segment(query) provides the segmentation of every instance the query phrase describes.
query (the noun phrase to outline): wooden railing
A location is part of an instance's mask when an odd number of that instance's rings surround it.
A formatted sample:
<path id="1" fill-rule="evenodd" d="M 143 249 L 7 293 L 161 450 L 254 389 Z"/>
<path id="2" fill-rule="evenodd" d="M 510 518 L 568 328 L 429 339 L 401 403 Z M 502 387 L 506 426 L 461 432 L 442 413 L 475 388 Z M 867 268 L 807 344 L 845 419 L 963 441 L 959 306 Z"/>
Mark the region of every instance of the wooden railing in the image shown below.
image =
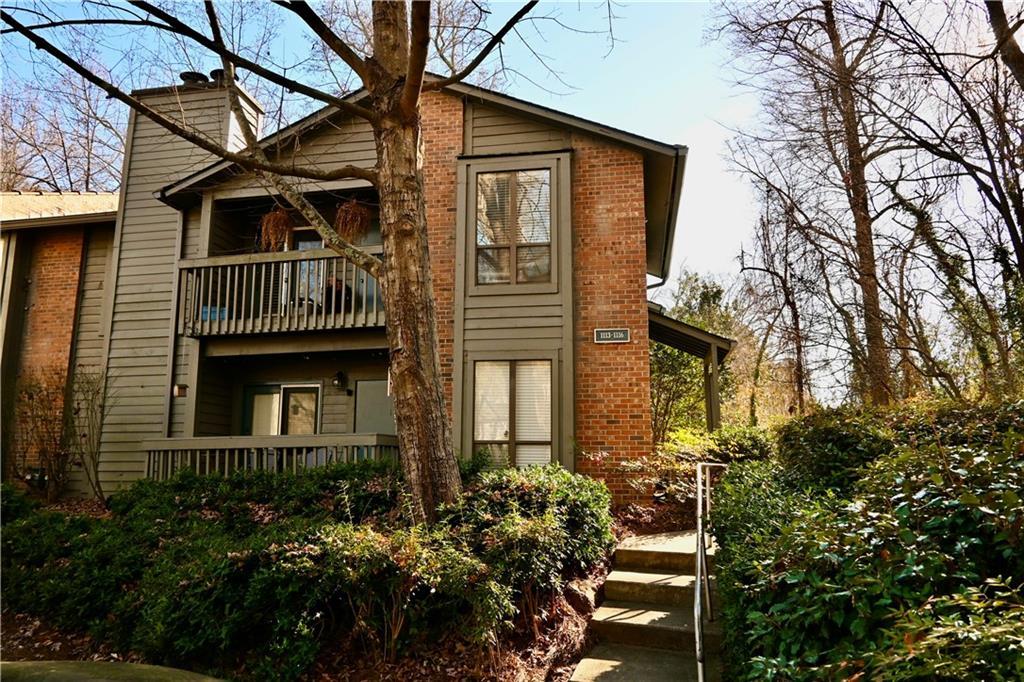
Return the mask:
<path id="1" fill-rule="evenodd" d="M 328 249 L 237 255 L 180 261 L 178 332 L 192 337 L 286 332 L 383 326 L 385 322 L 383 303 L 378 282 L 364 270 Z"/>
<path id="2" fill-rule="evenodd" d="M 397 461 L 398 451 L 397 436 L 370 433 L 366 434 L 328 434 L 308 436 L 249 436 L 173 438 L 150 441 L 142 445 L 147 453 L 146 476 L 158 480 L 166 480 L 182 469 L 189 469 L 198 474 L 219 474 L 226 475 L 243 470 L 265 470 L 275 472 L 297 472 L 305 469 L 325 466 L 335 463 L 388 459 Z"/>

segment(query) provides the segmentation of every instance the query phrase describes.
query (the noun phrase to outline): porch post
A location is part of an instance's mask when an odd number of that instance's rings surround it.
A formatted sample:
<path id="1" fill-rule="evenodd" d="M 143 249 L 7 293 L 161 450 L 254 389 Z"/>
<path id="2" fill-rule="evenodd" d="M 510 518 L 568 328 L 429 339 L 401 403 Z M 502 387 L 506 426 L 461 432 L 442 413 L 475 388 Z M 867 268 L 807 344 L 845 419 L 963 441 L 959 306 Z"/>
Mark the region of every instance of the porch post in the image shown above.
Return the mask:
<path id="1" fill-rule="evenodd" d="M 704 359 L 704 383 L 707 431 L 717 430 L 721 426 L 720 407 L 720 393 L 717 348 L 716 344 L 711 344 Z"/>

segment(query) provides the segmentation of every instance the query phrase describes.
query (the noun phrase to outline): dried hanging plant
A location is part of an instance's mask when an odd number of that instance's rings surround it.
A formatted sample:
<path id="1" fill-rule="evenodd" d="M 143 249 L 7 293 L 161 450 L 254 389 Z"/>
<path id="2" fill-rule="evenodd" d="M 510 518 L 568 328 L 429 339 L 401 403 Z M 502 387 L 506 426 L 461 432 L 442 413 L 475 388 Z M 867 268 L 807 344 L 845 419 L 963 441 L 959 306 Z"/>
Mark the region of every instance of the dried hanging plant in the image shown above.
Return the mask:
<path id="1" fill-rule="evenodd" d="M 282 251 L 286 243 L 292 226 L 292 217 L 288 210 L 280 206 L 276 206 L 262 217 L 260 224 L 260 231 L 259 246 L 264 252 Z"/>
<path id="2" fill-rule="evenodd" d="M 364 239 L 368 233 L 372 222 L 372 213 L 369 207 L 353 199 L 339 203 L 336 214 L 334 225 L 336 231 L 344 240 L 350 243 L 357 243 Z"/>

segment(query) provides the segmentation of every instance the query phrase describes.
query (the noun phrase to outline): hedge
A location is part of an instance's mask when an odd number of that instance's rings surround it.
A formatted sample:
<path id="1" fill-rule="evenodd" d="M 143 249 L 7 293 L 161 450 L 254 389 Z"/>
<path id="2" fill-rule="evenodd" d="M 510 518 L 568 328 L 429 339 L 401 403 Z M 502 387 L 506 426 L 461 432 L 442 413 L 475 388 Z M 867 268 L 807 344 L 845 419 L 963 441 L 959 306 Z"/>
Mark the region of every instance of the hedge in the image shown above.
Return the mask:
<path id="1" fill-rule="evenodd" d="M 295 679 L 308 670 L 326 640 L 344 635 L 362 643 L 370 654 L 392 658 L 421 642 L 454 635 L 482 648 L 492 645 L 531 600 L 606 557 L 611 545 L 609 494 L 603 484 L 555 467 L 483 473 L 432 528 L 404 521 L 400 480 L 394 469 L 368 464 L 289 474 L 238 474 L 225 478 L 182 475 L 168 482 L 144 481 L 113 497 L 109 521 L 33 510 L 4 526 L 2 549 L 5 603 L 13 609 L 38 614 L 61 626 L 89 631 L 121 649 L 139 651 L 148 661 L 250 679 Z"/>
<path id="2" fill-rule="evenodd" d="M 941 408 L 914 413 L 907 409 L 877 413 L 829 412 L 789 424 L 780 433 L 778 461 L 733 464 L 716 493 L 711 522 L 721 548 L 715 559 L 730 673 L 740 680 L 881 678 L 888 679 L 1021 679 L 1024 674 L 1024 606 L 1020 587 L 1024 581 L 1024 501 L 1024 415 L 1024 403 L 968 410 Z M 830 456 L 835 460 L 835 472 L 827 470 Z"/>

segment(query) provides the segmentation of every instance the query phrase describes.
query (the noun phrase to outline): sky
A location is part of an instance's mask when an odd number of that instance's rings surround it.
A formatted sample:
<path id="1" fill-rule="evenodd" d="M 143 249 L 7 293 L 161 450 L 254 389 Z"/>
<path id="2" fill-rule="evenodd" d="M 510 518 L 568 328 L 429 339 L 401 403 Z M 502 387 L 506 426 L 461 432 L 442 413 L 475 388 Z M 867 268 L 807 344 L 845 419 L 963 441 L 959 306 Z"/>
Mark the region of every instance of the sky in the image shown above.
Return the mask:
<path id="1" fill-rule="evenodd" d="M 725 157 L 727 140 L 757 115 L 757 97 L 730 82 L 729 52 L 723 41 L 709 39 L 706 31 L 713 21 L 714 5 L 703 3 L 630 3 L 614 5 L 613 31 L 617 42 L 610 52 L 607 35 L 579 35 L 555 27 L 545 30 L 547 41 L 535 48 L 549 58 L 548 63 L 575 89 L 571 91 L 558 83 L 521 47 L 511 46 L 506 59 L 557 95 L 517 78 L 508 87 L 509 94 L 665 142 L 686 145 L 689 149 L 672 260 L 673 278 L 682 267 L 704 274 L 721 276 L 739 272 L 738 254 L 756 219 L 756 205 L 746 180 L 733 172 Z M 571 25 L 597 29 L 608 26 L 604 6 L 558 5 L 562 20 Z M 494 14 L 507 14 L 509 6 L 497 5 Z M 542 4 L 538 11 L 552 8 L 551 4 Z"/>
<path id="2" fill-rule="evenodd" d="M 672 2 L 614 3 L 611 25 L 616 42 L 610 46 L 606 2 L 543 2 L 532 14 L 542 16 L 556 15 L 563 24 L 597 33 L 578 33 L 540 20 L 541 34 L 525 26 L 522 31 L 530 45 L 569 86 L 555 79 L 520 40 L 509 37 L 504 48 L 505 62 L 524 75 L 512 78 L 505 89 L 511 95 L 668 143 L 687 145 L 689 151 L 672 260 L 673 277 L 682 268 L 721 277 L 738 271 L 738 253 L 755 220 L 756 208 L 746 181 L 732 172 L 724 156 L 726 141 L 757 113 L 757 99 L 730 83 L 729 53 L 723 42 L 705 38 L 713 16 L 713 4 Z M 299 60 L 308 54 L 309 33 L 295 20 L 285 21 L 273 52 Z M 522 5 L 498 0 L 492 3 L 491 29 L 500 25 Z M 20 50 L 11 52 L 15 39 L 5 47 L 5 58 L 16 71 L 25 67 L 18 63 Z M 96 46 L 105 61 L 114 62 L 120 51 L 116 39 L 113 47 Z M 77 2 L 57 2 L 61 15 L 68 17 L 82 11 Z"/>

